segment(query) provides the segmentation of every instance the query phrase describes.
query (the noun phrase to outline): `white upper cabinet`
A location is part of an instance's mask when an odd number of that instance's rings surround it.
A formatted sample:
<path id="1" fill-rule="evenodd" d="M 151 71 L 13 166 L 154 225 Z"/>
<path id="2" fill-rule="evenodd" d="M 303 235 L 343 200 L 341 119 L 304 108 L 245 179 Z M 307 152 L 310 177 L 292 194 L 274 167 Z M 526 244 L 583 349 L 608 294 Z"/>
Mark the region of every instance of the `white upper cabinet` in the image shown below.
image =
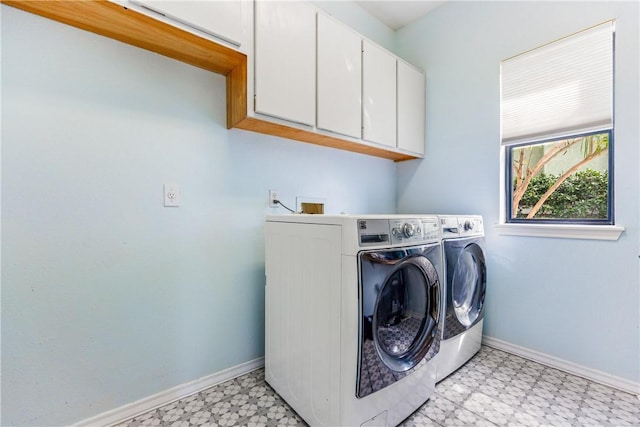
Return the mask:
<path id="1" fill-rule="evenodd" d="M 316 92 L 315 81 L 316 59 L 316 10 L 306 2 L 256 1 L 255 13 L 255 112 L 300 123 L 311 126 L 315 125 L 315 98 Z"/>
<path id="2" fill-rule="evenodd" d="M 133 4 L 138 5 L 203 32 L 225 41 L 237 47 L 241 46 L 243 38 L 242 1 L 191 0 L 130 0 Z"/>
<path id="3" fill-rule="evenodd" d="M 317 128 L 361 139 L 361 37 L 352 30 L 323 13 L 318 13 L 317 34 Z"/>
<path id="4" fill-rule="evenodd" d="M 398 148 L 404 149 L 422 155 L 425 153 L 425 74 L 399 60 L 397 63 L 397 86 L 398 90 L 397 121 Z"/>
<path id="5" fill-rule="evenodd" d="M 365 39 L 363 43 L 362 56 L 363 68 L 362 72 L 363 78 L 362 84 L 363 106 L 362 110 L 363 130 L 362 139 L 396 148 L 396 57 Z"/>

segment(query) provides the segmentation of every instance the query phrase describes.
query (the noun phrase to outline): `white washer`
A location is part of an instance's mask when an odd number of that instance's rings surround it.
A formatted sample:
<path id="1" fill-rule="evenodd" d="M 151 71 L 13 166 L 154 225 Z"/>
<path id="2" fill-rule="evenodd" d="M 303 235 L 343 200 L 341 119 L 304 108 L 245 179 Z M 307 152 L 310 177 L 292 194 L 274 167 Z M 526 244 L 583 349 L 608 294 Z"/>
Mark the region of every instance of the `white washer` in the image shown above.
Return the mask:
<path id="1" fill-rule="evenodd" d="M 483 221 L 481 216 L 463 216 L 439 215 L 442 231 L 445 272 L 445 294 L 443 311 L 443 323 L 440 352 L 437 357 L 437 383 L 462 366 L 476 354 L 481 348 L 486 288 L 486 269 Z"/>
<path id="2" fill-rule="evenodd" d="M 310 425 L 333 426 L 396 426 L 431 397 L 434 391 L 436 370 L 434 358 L 439 349 L 441 330 L 442 259 L 441 230 L 436 216 L 316 215 L 267 216 L 265 227 L 266 248 L 265 379 L 284 400 Z"/>

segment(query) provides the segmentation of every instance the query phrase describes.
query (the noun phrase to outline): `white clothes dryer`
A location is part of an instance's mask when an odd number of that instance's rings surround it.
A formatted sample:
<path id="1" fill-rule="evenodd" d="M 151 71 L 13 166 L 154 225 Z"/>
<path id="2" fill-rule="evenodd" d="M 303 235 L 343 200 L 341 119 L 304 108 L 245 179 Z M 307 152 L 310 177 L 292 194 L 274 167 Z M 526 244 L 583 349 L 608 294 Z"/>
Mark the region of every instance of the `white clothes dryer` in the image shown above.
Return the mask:
<path id="1" fill-rule="evenodd" d="M 266 254 L 265 322 L 265 380 L 309 425 L 332 426 L 396 426 L 432 397 L 435 387 L 436 367 L 432 360 L 439 350 L 442 327 L 440 319 L 443 267 L 440 227 L 436 216 L 346 215 L 286 215 L 267 217 L 265 228 Z"/>
<path id="2" fill-rule="evenodd" d="M 484 228 L 481 216 L 459 216 L 439 215 L 442 232 L 445 269 L 445 294 L 443 310 L 443 325 L 440 351 L 437 357 L 437 383 L 462 366 L 480 350 L 482 338 L 486 289 L 486 270 Z"/>

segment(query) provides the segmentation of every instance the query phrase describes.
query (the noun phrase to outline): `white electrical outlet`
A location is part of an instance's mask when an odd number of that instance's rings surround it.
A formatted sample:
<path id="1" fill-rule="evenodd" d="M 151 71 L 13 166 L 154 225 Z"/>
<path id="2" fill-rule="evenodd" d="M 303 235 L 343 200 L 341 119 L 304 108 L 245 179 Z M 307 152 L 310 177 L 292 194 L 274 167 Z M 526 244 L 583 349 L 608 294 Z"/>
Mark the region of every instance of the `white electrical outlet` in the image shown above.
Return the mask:
<path id="1" fill-rule="evenodd" d="M 276 190 L 269 190 L 269 207 L 277 207 L 278 205 L 277 201 L 279 200 L 279 192 Z"/>
<path id="2" fill-rule="evenodd" d="M 178 207 L 180 204 L 180 192 L 178 184 L 164 184 L 164 207 Z"/>

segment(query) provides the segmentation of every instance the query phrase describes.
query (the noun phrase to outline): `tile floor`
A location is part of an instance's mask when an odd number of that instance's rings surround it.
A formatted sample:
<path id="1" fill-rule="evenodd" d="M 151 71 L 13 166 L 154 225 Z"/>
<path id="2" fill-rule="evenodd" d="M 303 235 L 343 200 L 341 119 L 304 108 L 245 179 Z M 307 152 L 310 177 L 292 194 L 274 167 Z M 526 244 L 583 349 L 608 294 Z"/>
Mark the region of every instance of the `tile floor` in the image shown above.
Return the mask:
<path id="1" fill-rule="evenodd" d="M 640 426 L 640 401 L 637 397 L 483 345 L 479 353 L 463 367 L 436 386 L 435 395 L 404 422 L 402 426 L 588 426 Z M 261 369 L 218 385 L 119 424 L 118 427 L 155 426 L 189 427 L 194 426 L 307 426 L 290 407 L 264 382 L 264 371 Z"/>

